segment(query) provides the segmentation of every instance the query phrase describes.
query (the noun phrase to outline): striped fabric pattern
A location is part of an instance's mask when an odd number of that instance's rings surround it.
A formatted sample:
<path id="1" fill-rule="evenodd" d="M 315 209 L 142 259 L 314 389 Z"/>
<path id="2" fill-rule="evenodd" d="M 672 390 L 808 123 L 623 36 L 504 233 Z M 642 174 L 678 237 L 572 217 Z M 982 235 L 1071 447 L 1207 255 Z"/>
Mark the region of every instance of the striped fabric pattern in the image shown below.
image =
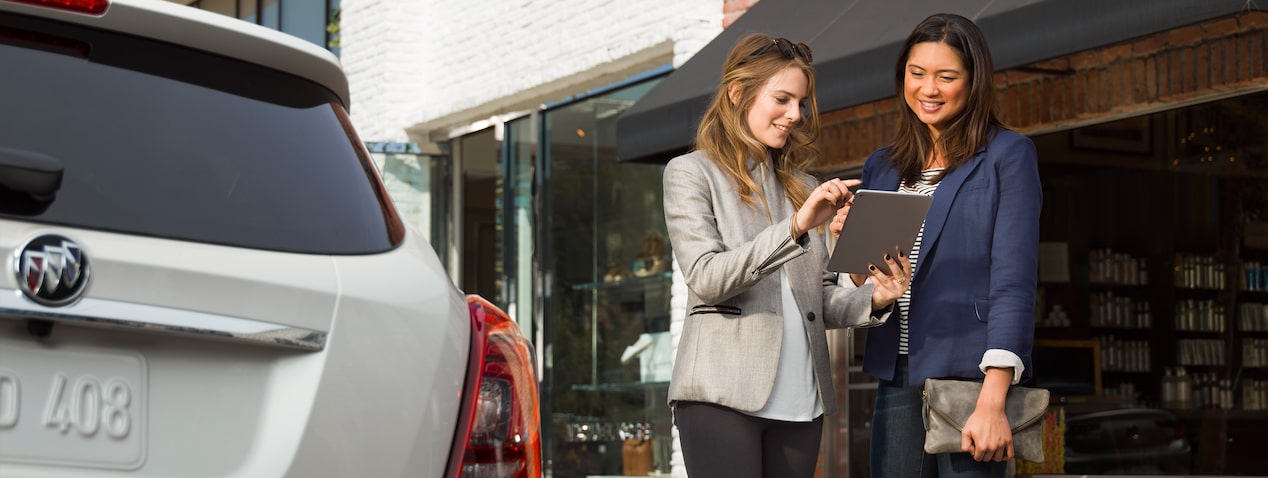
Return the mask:
<path id="1" fill-rule="evenodd" d="M 900 192 L 913 193 L 932 196 L 938 184 L 931 181 L 943 172 L 944 168 L 923 169 L 921 177 L 915 184 L 902 184 L 899 189 Z M 898 307 L 900 332 L 899 341 L 899 354 L 908 355 L 909 328 L 906 311 L 910 303 L 911 289 L 909 288 L 897 301 Z M 919 252 L 923 236 L 923 223 L 908 255 L 913 271 L 917 263 Z M 912 276 L 913 284 L 916 277 Z"/>

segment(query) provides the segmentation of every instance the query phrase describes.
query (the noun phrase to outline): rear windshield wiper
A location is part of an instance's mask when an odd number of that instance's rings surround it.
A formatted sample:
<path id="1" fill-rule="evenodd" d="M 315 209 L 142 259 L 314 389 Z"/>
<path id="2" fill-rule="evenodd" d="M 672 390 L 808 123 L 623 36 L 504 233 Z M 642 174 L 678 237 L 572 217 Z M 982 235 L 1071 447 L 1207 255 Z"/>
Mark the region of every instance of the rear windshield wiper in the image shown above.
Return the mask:
<path id="1" fill-rule="evenodd" d="M 52 202 L 61 186 L 64 166 L 61 161 L 51 156 L 27 150 L 0 147 L 0 211 L 8 211 L 20 214 L 39 214 Z"/>
<path id="2" fill-rule="evenodd" d="M 50 156 L 35 152 L 11 148 L 0 147 L 0 185 L 14 191 L 27 193 L 34 199 L 42 201 L 51 201 L 62 184 L 63 164 L 58 160 Z"/>

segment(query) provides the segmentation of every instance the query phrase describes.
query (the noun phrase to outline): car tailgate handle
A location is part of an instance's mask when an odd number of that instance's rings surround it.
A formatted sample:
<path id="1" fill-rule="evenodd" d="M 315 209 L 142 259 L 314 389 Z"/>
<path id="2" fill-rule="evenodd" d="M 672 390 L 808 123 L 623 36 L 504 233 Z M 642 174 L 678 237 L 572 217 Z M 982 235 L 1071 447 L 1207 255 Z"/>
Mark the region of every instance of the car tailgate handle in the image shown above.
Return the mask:
<path id="1" fill-rule="evenodd" d="M 0 185 L 11 190 L 27 193 L 34 199 L 47 202 L 52 200 L 61 185 L 64 167 L 61 161 L 51 156 L 35 152 L 20 149 L 0 147 Z"/>

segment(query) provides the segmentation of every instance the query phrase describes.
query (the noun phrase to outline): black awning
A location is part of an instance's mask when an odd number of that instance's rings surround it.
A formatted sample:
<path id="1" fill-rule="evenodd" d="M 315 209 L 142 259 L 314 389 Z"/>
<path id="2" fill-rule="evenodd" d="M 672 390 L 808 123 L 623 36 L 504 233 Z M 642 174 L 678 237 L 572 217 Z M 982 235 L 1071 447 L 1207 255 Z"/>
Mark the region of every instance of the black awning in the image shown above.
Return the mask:
<path id="1" fill-rule="evenodd" d="M 957 13 L 976 20 L 989 41 L 998 71 L 1249 10 L 1268 11 L 1268 1 L 1226 0 L 762 0 L 619 117 L 617 129 L 617 156 L 620 161 L 662 162 L 689 149 L 694 141 L 695 127 L 719 81 L 721 65 L 733 44 L 746 33 L 761 32 L 809 44 L 814 52 L 820 110 L 826 112 L 894 96 L 891 72 L 902 42 L 916 24 L 932 13 Z"/>

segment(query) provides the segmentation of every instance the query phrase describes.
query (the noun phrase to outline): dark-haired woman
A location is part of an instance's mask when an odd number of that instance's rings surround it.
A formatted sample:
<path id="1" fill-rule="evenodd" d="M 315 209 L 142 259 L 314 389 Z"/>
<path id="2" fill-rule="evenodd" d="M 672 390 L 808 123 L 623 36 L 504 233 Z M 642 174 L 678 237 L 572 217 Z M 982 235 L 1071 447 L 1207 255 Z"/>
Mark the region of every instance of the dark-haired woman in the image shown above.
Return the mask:
<path id="1" fill-rule="evenodd" d="M 1014 454 L 1012 436 L 1003 408 L 1008 388 L 1028 378 L 1032 348 L 1041 190 L 1035 148 L 1029 139 L 1005 128 L 995 116 L 992 59 L 982 32 L 972 21 L 959 15 L 937 14 L 921 22 L 907 38 L 896 65 L 895 83 L 903 108 L 894 142 L 867 158 L 862 177 L 862 188 L 906 191 L 934 196 L 919 239 L 908 255 L 914 268 L 911 288 L 899 299 L 894 317 L 880 327 L 868 331 L 863 370 L 880 380 L 872 423 L 871 476 L 891 478 L 934 477 L 1003 477 Z M 922 387 L 925 378 L 960 378 L 984 383 L 974 410 L 963 431 L 962 452 L 927 456 L 923 451 Z M 835 218 L 829 230 L 838 232 L 843 218 Z"/>

